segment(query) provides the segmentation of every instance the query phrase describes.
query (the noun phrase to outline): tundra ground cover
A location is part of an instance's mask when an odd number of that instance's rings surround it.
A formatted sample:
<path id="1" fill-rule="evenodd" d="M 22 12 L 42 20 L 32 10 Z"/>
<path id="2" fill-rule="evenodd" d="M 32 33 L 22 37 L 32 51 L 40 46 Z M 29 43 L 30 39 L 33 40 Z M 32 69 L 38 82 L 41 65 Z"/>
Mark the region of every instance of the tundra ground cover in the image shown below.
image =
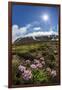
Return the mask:
<path id="1" fill-rule="evenodd" d="M 59 63 L 58 58 L 58 41 L 53 41 L 47 42 L 47 41 L 45 42 L 35 43 L 20 45 L 13 45 L 12 50 L 12 54 L 13 52 L 12 57 L 12 77 L 13 85 L 28 84 L 37 84 L 54 83 L 52 84 L 58 83 L 58 68 L 59 66 L 58 61 Z"/>

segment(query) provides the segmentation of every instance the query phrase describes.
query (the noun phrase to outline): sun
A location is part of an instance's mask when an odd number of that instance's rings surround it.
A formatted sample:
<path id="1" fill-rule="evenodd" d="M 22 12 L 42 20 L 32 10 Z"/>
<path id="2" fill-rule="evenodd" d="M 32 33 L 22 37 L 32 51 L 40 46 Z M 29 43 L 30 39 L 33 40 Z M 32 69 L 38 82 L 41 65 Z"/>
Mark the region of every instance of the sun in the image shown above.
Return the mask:
<path id="1" fill-rule="evenodd" d="M 42 17 L 44 21 L 47 21 L 49 18 L 47 14 L 44 14 Z"/>

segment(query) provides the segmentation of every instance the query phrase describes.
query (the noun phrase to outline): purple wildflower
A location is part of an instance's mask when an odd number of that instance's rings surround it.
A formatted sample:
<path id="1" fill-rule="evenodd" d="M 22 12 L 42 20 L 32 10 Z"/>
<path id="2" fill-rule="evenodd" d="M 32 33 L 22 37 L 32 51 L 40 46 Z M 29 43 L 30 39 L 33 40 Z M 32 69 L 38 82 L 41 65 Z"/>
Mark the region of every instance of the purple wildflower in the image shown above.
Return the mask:
<path id="1" fill-rule="evenodd" d="M 40 63 L 36 64 L 37 68 L 42 68 L 44 66 Z"/>
<path id="2" fill-rule="evenodd" d="M 23 71 L 27 68 L 21 65 L 17 68 L 22 72 L 25 72 Z"/>
<path id="3" fill-rule="evenodd" d="M 44 61 L 44 57 L 41 57 L 40 60 Z"/>
<path id="4" fill-rule="evenodd" d="M 37 67 L 35 64 L 31 64 L 31 68 L 34 69 L 38 68 Z"/>
<path id="5" fill-rule="evenodd" d="M 31 70 L 25 70 L 23 74 L 22 72 L 22 76 L 24 80 L 28 80 L 32 78 L 32 75 Z"/>

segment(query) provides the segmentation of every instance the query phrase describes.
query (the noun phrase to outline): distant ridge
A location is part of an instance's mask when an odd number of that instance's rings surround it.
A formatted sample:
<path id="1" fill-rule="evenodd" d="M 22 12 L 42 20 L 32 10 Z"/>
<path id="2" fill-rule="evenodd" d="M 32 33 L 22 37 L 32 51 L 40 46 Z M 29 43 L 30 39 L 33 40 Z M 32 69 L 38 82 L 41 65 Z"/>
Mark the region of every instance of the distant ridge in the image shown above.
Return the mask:
<path id="1" fill-rule="evenodd" d="M 21 38 L 21 37 L 15 40 L 13 44 L 20 45 L 21 44 L 25 44 L 38 42 L 44 41 L 57 40 L 58 40 L 58 35 L 51 35 L 49 36 L 36 36 L 35 38 L 31 37 L 25 37 Z"/>

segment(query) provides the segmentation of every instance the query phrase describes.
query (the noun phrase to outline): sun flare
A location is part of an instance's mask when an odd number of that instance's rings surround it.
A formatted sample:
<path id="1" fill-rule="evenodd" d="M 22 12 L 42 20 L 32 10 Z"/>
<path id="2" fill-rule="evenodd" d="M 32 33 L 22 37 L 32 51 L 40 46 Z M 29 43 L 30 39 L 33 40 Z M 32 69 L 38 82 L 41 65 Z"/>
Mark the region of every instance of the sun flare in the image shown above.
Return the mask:
<path id="1" fill-rule="evenodd" d="M 47 21 L 49 18 L 47 14 L 44 14 L 42 17 L 44 21 Z"/>

